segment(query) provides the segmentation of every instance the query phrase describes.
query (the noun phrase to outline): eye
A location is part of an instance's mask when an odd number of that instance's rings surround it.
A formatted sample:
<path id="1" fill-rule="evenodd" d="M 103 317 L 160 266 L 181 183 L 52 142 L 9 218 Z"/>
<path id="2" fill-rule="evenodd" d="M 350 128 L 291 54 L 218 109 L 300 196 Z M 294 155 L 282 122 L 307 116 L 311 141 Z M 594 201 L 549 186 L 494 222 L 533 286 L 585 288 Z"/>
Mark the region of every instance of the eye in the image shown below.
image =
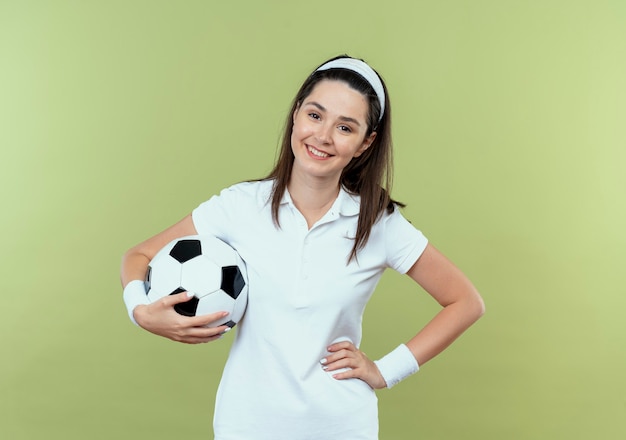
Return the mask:
<path id="1" fill-rule="evenodd" d="M 313 119 L 318 120 L 321 118 L 320 115 L 314 112 L 310 112 L 309 114 L 308 112 L 308 116 Z"/>
<path id="2" fill-rule="evenodd" d="M 340 131 L 347 133 L 351 133 L 352 131 L 352 129 L 348 126 L 345 125 L 341 125 L 338 127 Z"/>

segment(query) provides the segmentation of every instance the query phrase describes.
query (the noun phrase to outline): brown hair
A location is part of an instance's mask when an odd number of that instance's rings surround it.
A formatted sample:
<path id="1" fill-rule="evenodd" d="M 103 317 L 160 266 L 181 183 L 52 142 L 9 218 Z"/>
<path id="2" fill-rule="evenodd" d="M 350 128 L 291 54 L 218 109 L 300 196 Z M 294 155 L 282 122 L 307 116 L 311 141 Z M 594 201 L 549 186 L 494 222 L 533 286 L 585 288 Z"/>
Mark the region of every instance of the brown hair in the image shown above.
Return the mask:
<path id="1" fill-rule="evenodd" d="M 381 82 L 385 91 L 385 112 L 380 119 L 380 103 L 372 86 L 360 75 L 350 70 L 333 68 L 321 71 L 316 70 L 305 80 L 293 101 L 285 123 L 279 156 L 273 169 L 265 179 L 274 179 L 271 201 L 272 215 L 275 223 L 280 226 L 278 215 L 280 203 L 290 180 L 294 158 L 291 146 L 291 137 L 293 129 L 293 115 L 297 108 L 309 95 L 317 84 L 324 80 L 334 80 L 344 82 L 367 98 L 369 103 L 366 137 L 376 130 L 377 134 L 371 146 L 361 155 L 353 159 L 344 169 L 340 178 L 340 184 L 349 193 L 360 196 L 360 209 L 354 245 L 348 259 L 356 258 L 358 250 L 364 247 L 369 237 L 371 228 L 384 212 L 392 213 L 397 205 L 402 207 L 405 205 L 390 198 L 390 193 L 393 177 L 393 166 L 391 128 L 391 112 L 387 89 L 381 77 Z M 325 61 L 322 65 L 334 59 L 348 57 L 344 55 Z"/>

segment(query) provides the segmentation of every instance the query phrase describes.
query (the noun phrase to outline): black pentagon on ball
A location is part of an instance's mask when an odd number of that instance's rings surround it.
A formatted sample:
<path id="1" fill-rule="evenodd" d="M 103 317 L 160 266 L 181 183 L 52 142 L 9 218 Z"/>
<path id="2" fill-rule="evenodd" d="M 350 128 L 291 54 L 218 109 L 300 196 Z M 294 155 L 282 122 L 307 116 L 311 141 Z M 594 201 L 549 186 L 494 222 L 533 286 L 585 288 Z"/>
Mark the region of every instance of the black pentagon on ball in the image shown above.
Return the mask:
<path id="1" fill-rule="evenodd" d="M 222 268 L 222 278 L 221 289 L 231 297 L 236 300 L 245 286 L 245 281 L 243 276 L 238 266 L 226 266 Z"/>
<path id="2" fill-rule="evenodd" d="M 195 296 L 185 302 L 174 304 L 174 310 L 181 315 L 186 316 L 192 317 L 196 315 L 197 308 L 199 303 L 199 299 Z M 185 291 L 184 289 L 179 287 L 173 292 L 169 295 L 174 295 Z"/>
<path id="3" fill-rule="evenodd" d="M 196 239 L 184 239 L 177 242 L 174 246 L 170 252 L 170 256 L 182 264 L 202 254 L 201 241 Z"/>

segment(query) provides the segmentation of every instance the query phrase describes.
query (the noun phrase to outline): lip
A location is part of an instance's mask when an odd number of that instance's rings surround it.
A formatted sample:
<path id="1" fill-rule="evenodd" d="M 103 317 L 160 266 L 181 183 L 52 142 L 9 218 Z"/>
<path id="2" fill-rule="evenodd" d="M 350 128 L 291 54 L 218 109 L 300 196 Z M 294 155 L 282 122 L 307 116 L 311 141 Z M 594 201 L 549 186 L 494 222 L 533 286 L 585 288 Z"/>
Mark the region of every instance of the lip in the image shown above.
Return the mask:
<path id="1" fill-rule="evenodd" d="M 306 150 L 308 155 L 313 158 L 319 160 L 323 160 L 328 159 L 333 156 L 332 155 L 311 145 L 307 144 L 305 144 Z M 321 156 L 314 153 L 314 151 L 324 154 L 324 156 Z"/>

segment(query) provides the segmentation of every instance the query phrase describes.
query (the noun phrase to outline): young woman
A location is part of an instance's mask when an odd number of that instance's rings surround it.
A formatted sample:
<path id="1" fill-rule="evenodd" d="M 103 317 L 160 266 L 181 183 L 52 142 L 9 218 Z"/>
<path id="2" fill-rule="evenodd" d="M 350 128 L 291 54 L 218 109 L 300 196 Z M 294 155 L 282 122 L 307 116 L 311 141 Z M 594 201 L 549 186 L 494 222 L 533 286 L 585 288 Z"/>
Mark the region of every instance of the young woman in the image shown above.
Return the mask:
<path id="1" fill-rule="evenodd" d="M 392 176 L 391 157 L 390 105 L 386 88 L 378 74 L 366 62 L 344 56 L 325 62 L 306 79 L 294 100 L 285 128 L 280 155 L 273 171 L 263 180 L 236 184 L 209 199 L 178 223 L 129 250 L 124 256 L 121 275 L 125 300 L 131 319 L 147 331 L 184 343 L 207 343 L 220 337 L 229 327 L 206 328 L 207 324 L 225 315 L 220 312 L 198 317 L 186 317 L 176 314 L 172 306 L 188 299 L 185 292 L 148 304 L 143 285 L 148 262 L 167 242 L 184 235 L 212 234 L 234 247 L 246 262 L 250 289 L 246 315 L 239 324 L 217 393 L 214 421 L 215 439 L 378 439 L 377 399 L 374 390 L 393 386 L 442 351 L 484 313 L 483 301 L 469 280 L 400 214 L 399 204 L 390 198 L 389 190 Z M 376 285 L 386 267 L 408 275 L 438 301 L 443 309 L 412 338 L 375 362 L 360 351 L 362 314 Z"/>

